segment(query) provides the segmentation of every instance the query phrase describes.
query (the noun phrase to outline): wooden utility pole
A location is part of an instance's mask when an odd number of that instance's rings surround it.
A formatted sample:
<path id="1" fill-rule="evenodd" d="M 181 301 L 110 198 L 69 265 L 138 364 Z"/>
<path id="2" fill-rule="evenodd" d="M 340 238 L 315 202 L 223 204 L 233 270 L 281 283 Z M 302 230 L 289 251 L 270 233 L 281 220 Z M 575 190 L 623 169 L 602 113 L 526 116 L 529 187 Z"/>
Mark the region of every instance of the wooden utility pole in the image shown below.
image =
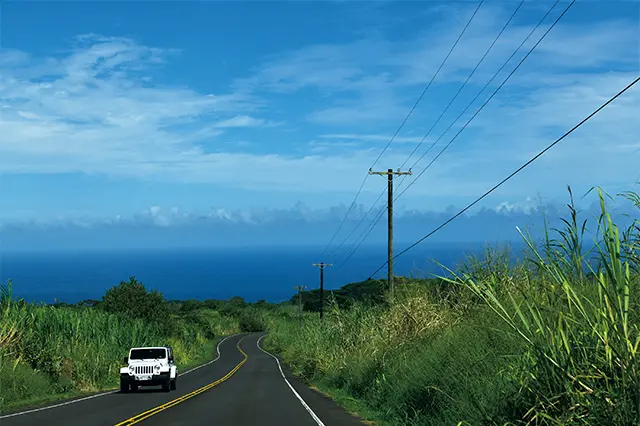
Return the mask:
<path id="1" fill-rule="evenodd" d="M 299 325 L 301 329 L 302 327 L 302 301 L 301 292 L 305 290 L 308 287 L 304 286 L 295 286 L 294 288 L 298 290 L 298 294 L 299 314 Z"/>
<path id="2" fill-rule="evenodd" d="M 313 264 L 313 266 L 316 266 L 320 268 L 320 317 L 321 321 L 323 318 L 324 300 L 323 302 L 324 280 L 324 268 L 328 266 L 334 266 L 331 264 L 326 264 L 322 262 L 318 263 L 320 264 Z"/>
<path id="3" fill-rule="evenodd" d="M 375 172 L 370 167 L 369 174 L 386 175 L 388 176 L 388 286 L 393 297 L 394 287 L 393 255 L 393 175 L 411 175 L 412 173 L 411 169 L 406 172 L 401 172 L 398 168 L 397 172 L 392 169 L 388 169 L 387 171 Z"/>

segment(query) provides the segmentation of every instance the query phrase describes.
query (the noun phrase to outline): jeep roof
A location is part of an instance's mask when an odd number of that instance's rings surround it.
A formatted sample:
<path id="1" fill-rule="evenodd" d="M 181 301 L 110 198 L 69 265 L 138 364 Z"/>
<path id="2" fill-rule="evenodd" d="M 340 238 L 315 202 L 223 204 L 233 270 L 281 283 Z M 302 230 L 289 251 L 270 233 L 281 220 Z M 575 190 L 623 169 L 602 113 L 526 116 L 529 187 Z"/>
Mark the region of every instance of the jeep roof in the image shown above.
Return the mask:
<path id="1" fill-rule="evenodd" d="M 144 346 L 142 347 L 131 347 L 130 350 L 141 349 L 171 349 L 171 347 L 169 346 Z"/>

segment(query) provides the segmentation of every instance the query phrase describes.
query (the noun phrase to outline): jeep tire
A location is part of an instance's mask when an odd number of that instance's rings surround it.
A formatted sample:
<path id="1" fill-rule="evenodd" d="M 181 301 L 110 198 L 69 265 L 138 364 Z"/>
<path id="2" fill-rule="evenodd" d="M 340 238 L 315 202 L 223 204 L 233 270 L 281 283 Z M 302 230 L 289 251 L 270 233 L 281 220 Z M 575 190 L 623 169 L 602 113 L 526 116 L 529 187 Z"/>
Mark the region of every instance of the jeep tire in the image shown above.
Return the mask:
<path id="1" fill-rule="evenodd" d="M 120 381 L 120 392 L 123 393 L 128 393 L 129 391 L 129 384 L 127 380 L 123 378 L 121 378 Z"/>
<path id="2" fill-rule="evenodd" d="M 172 379 L 170 383 L 170 390 L 176 390 L 177 386 L 177 376 L 176 378 Z"/>
<path id="3" fill-rule="evenodd" d="M 162 390 L 165 392 L 169 392 L 171 387 L 170 385 L 171 379 L 168 377 L 162 384 Z"/>
<path id="4" fill-rule="evenodd" d="M 131 390 L 131 391 L 136 392 L 138 389 L 138 384 L 134 382 L 130 384 Z"/>

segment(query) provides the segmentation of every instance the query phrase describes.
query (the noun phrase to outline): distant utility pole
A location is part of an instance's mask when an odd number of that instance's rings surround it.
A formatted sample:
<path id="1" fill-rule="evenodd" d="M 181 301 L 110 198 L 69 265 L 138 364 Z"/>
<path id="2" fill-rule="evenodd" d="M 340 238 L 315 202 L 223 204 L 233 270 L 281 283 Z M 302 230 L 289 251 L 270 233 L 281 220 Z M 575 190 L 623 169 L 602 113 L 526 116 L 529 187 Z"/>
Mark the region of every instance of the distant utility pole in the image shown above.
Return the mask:
<path id="1" fill-rule="evenodd" d="M 324 304 L 323 300 L 324 282 L 324 268 L 328 266 L 334 266 L 331 264 L 326 264 L 322 262 L 318 263 L 320 264 L 313 264 L 313 266 L 316 266 L 320 268 L 320 318 L 322 321 L 323 317 L 323 312 Z"/>
<path id="2" fill-rule="evenodd" d="M 393 296 L 394 288 L 393 254 L 393 175 L 411 175 L 412 173 L 411 169 L 406 172 L 401 172 L 400 169 L 394 171 L 390 167 L 387 171 L 375 172 L 370 167 L 369 174 L 386 175 L 388 176 L 388 286 Z"/>
<path id="3" fill-rule="evenodd" d="M 302 327 L 302 299 L 301 295 L 303 290 L 304 291 L 307 287 L 305 286 L 295 286 L 294 288 L 298 290 L 298 294 L 299 314 L 299 323 L 301 329 Z"/>

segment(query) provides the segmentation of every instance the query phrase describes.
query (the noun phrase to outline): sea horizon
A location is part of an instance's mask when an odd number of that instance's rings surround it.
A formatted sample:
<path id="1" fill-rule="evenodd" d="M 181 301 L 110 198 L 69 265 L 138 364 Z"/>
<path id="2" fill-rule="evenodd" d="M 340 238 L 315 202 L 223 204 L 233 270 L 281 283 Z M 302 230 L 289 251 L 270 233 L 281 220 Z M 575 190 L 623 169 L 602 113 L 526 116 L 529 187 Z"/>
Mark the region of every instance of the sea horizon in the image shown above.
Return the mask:
<path id="1" fill-rule="evenodd" d="M 133 276 L 149 289 L 160 291 L 166 299 L 177 300 L 227 299 L 237 295 L 249 302 L 261 300 L 275 303 L 288 300 L 295 294 L 294 286 L 304 285 L 311 289 L 319 287 L 319 270 L 313 265 L 325 247 L 316 245 L 277 246 L 254 246 L 164 247 L 151 248 L 6 251 L 0 252 L 0 277 L 3 284 L 11 278 L 14 296 L 31 302 L 54 303 L 54 301 L 72 303 L 84 300 L 99 300 L 108 289 Z M 452 269 L 470 253 L 480 253 L 489 244 L 473 243 L 437 243 L 418 246 L 394 260 L 395 276 L 427 277 L 447 274 L 436 262 Z M 387 246 L 375 244 L 362 247 L 340 268 L 347 252 L 331 267 L 325 268 L 325 289 L 332 290 L 353 282 L 363 281 L 387 261 Z M 387 269 L 385 265 L 373 278 L 386 278 Z M 394 247 L 396 255 L 410 244 L 399 243 Z M 517 253 L 518 243 L 504 241 Z M 329 256 L 324 262 L 332 263 Z"/>

